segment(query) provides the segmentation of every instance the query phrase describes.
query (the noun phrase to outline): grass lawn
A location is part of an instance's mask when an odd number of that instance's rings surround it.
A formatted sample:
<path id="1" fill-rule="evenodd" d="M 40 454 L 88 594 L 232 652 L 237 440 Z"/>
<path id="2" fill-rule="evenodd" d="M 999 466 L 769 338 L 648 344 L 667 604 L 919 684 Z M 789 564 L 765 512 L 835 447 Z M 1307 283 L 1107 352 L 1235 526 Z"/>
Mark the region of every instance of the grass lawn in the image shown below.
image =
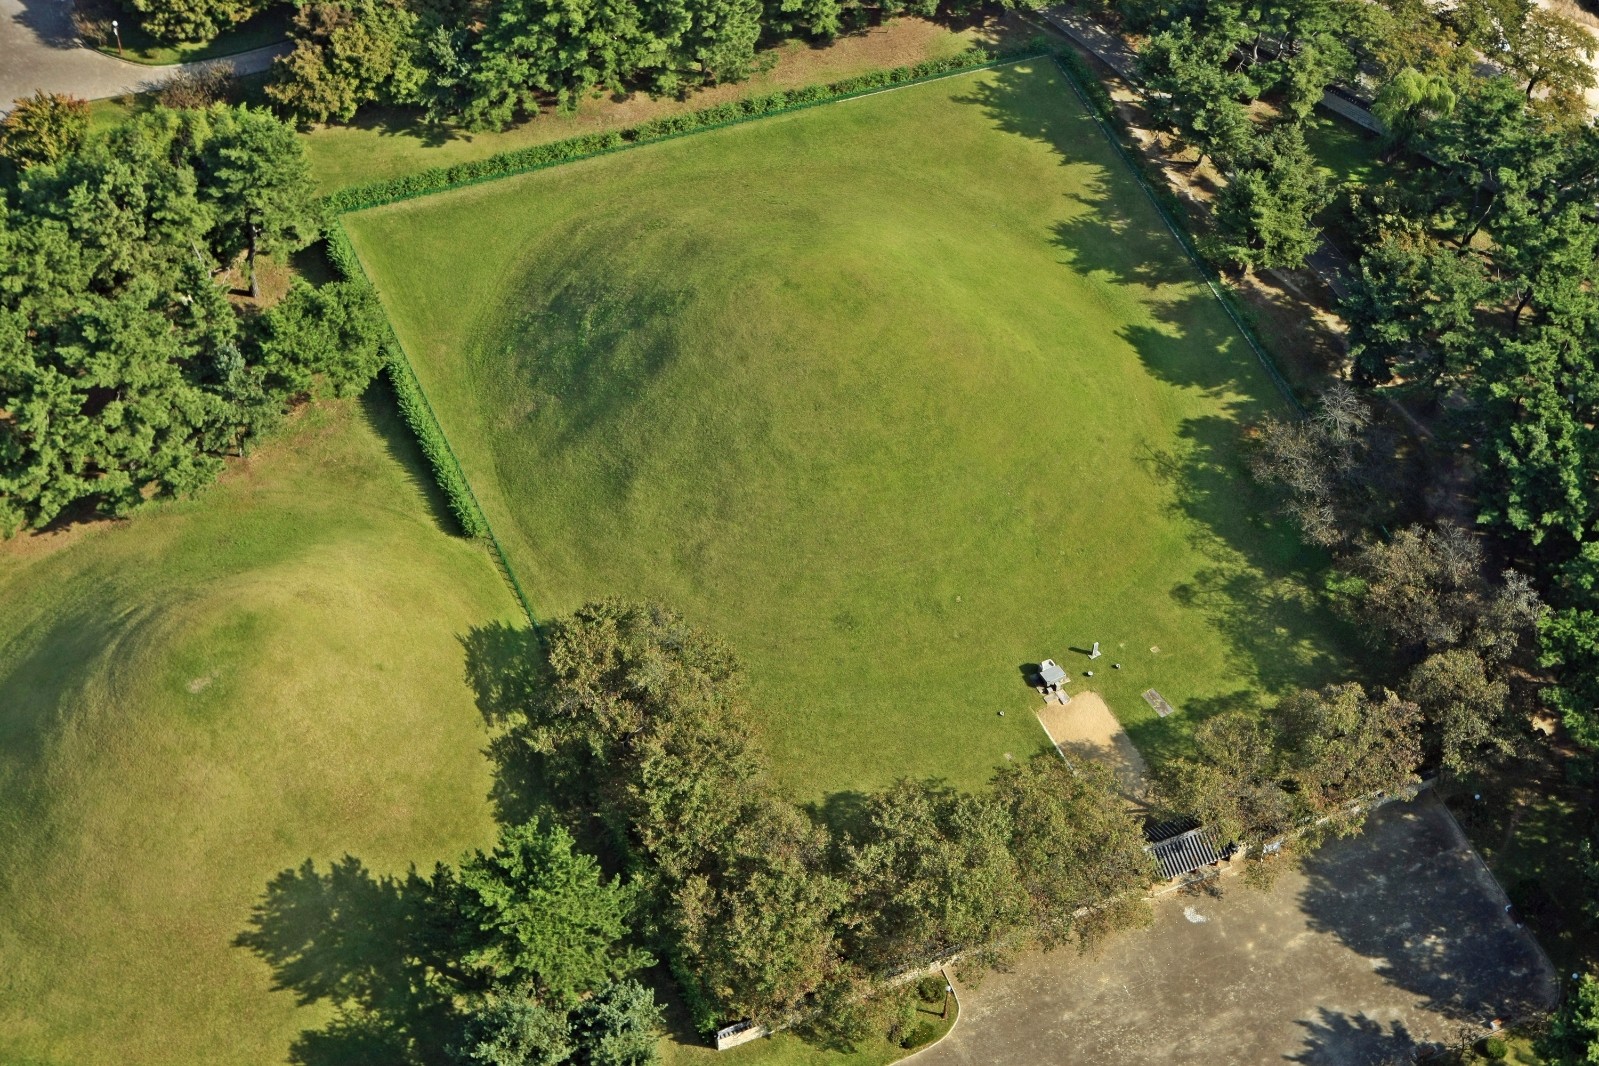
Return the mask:
<path id="1" fill-rule="evenodd" d="M 353 123 L 311 130 L 301 136 L 320 192 L 483 158 L 502 152 L 594 132 L 620 128 L 761 93 L 838 80 L 874 70 L 954 55 L 975 44 L 997 45 L 1030 32 L 1009 18 L 958 30 L 939 23 L 907 17 L 842 37 L 824 48 L 800 41 L 787 41 L 763 53 L 773 66 L 745 80 L 693 93 L 683 100 L 670 97 L 653 99 L 639 92 L 625 97 L 587 96 L 571 115 L 550 111 L 501 132 L 478 132 L 424 125 L 415 111 L 395 108 L 365 108 Z"/>
<path id="2" fill-rule="evenodd" d="M 1341 183 L 1367 184 L 1374 180 L 1381 165 L 1381 142 L 1379 138 L 1347 121 L 1318 112 L 1305 125 L 1306 142 L 1312 154 L 1322 168 Z"/>
<path id="3" fill-rule="evenodd" d="M 1052 655 L 1104 696 L 1151 760 L 1181 747 L 1196 718 L 1227 705 L 1257 706 L 1277 689 L 1347 675 L 1342 638 L 1304 583 L 1319 564 L 1249 488 L 1238 455 L 1239 438 L 1251 421 L 1284 411 L 1265 374 L 1051 63 L 1037 62 L 941 80 L 349 216 L 349 229 L 536 610 L 550 616 L 602 594 L 661 599 L 730 638 L 745 660 L 779 774 L 798 795 L 816 800 L 918 774 L 976 786 L 1009 756 L 1024 757 L 1045 743 L 1021 666 Z M 1160 720 L 1139 695 L 1153 686 L 1180 711 Z M 1098 639 L 1106 656 L 1091 664 L 1081 651 Z"/>
<path id="4" fill-rule="evenodd" d="M 515 617 L 513 603 L 479 546 L 444 534 L 408 437 L 383 400 L 309 410 L 289 431 L 197 500 L 167 505 L 130 520 L 0 545 L 0 855 L 0 1062 L 9 1066 L 250 1066 L 283 1063 L 295 1033 L 326 1020 L 323 1007 L 297 1007 L 294 993 L 271 990 L 268 967 L 234 942 L 271 875 L 314 857 L 320 866 L 349 852 L 382 873 L 451 858 L 492 838 L 483 729 L 466 684 L 458 635 L 489 620 Z"/>

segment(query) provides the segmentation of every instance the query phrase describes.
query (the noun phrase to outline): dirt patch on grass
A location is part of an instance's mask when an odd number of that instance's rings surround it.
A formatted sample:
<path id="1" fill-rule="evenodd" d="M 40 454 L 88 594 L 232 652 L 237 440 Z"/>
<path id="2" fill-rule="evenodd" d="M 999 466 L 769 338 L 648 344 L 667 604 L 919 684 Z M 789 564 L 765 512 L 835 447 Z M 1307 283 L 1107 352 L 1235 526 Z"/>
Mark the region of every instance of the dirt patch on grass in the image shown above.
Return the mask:
<path id="1" fill-rule="evenodd" d="M 1142 804 L 1148 794 L 1148 768 L 1142 756 L 1102 698 L 1096 693 L 1089 691 L 1075 694 L 1066 705 L 1049 704 L 1038 712 L 1039 721 L 1058 750 L 1068 759 L 1079 758 L 1097 760 L 1111 768 L 1123 793 L 1129 800 Z"/>

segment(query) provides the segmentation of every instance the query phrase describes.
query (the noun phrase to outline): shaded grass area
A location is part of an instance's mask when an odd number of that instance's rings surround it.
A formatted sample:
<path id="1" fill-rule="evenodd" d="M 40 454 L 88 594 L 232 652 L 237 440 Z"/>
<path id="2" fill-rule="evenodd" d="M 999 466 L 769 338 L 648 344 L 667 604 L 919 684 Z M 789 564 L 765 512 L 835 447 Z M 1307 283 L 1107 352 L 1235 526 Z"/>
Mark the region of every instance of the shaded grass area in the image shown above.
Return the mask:
<path id="1" fill-rule="evenodd" d="M 294 8 L 286 4 L 275 4 L 206 42 L 182 43 L 163 42 L 142 30 L 137 13 L 117 13 L 123 46 L 120 55 L 109 26 L 109 14 L 106 21 L 105 40 L 96 44 L 97 51 L 136 64 L 159 66 L 224 58 L 284 41 L 289 37 Z"/>
<path id="2" fill-rule="evenodd" d="M 376 388 L 367 400 L 310 409 L 287 432 L 196 500 L 161 506 L 124 523 L 101 523 L 0 546 L 0 855 L 0 1060 L 9 1064 L 262 1064 L 283 1062 L 296 1033 L 325 1022 L 326 1008 L 271 989 L 269 968 L 233 942 L 272 875 L 314 857 L 321 865 L 353 852 L 381 873 L 455 857 L 492 837 L 482 723 L 463 678 L 460 636 L 488 619 L 516 617 L 514 604 L 478 545 L 447 536 L 423 468 L 387 398 Z"/>
<path id="3" fill-rule="evenodd" d="M 618 129 L 767 92 L 837 80 L 870 71 L 952 56 L 975 44 L 1000 45 L 1023 31 L 1009 18 L 960 29 L 908 16 L 840 38 L 824 47 L 797 40 L 784 42 L 761 54 L 772 66 L 743 81 L 696 92 L 682 99 L 667 97 L 653 99 L 642 93 L 585 97 L 571 115 L 550 111 L 500 132 L 478 132 L 424 123 L 415 109 L 375 107 L 364 109 L 352 123 L 305 131 L 302 138 L 319 191 L 326 193 L 339 188 L 489 157 L 495 154 L 590 133 Z"/>
<path id="4" fill-rule="evenodd" d="M 1307 145 L 1320 167 L 1341 183 L 1368 184 L 1377 179 L 1382 165 L 1380 139 L 1351 123 L 1318 111 L 1305 124 L 1304 131 Z"/>
<path id="5" fill-rule="evenodd" d="M 606 593 L 663 600 L 727 637 L 746 660 L 778 773 L 798 795 L 837 804 L 902 775 L 937 775 L 967 787 L 1045 744 L 1022 668 L 1048 654 L 1092 681 L 1152 761 L 1182 749 L 1196 719 L 1223 706 L 1257 706 L 1281 689 L 1345 675 L 1348 660 L 1307 579 L 1321 565 L 1252 491 L 1239 463 L 1240 433 L 1281 403 L 1258 364 L 1050 63 L 1011 65 L 358 214 L 345 219 L 473 485 L 541 616 Z M 1139 695 L 1153 686 L 1180 710 L 1160 720 Z M 1081 654 L 1098 639 L 1107 655 L 1095 664 Z"/>

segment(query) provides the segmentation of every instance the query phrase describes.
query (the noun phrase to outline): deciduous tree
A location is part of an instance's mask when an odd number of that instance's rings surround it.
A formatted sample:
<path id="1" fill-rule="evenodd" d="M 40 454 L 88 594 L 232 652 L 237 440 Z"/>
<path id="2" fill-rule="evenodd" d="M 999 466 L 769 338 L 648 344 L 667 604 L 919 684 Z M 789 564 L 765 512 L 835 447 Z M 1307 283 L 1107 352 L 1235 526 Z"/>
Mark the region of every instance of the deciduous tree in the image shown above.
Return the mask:
<path id="1" fill-rule="evenodd" d="M 861 827 L 845 847 L 844 869 L 852 892 L 853 956 L 874 970 L 889 970 L 934 959 L 954 949 L 1005 951 L 1014 947 L 1032 907 L 1010 846 L 1013 830 L 1007 811 L 991 797 L 959 793 L 935 781 L 902 781 L 869 799 Z"/>
<path id="2" fill-rule="evenodd" d="M 1276 716 L 1288 759 L 1288 775 L 1293 782 L 1297 798 L 1309 804 L 1309 814 L 1325 820 L 1335 831 L 1354 832 L 1364 820 L 1364 812 L 1350 805 L 1380 792 L 1396 792 L 1413 783 L 1421 759 L 1420 708 L 1385 689 L 1369 695 L 1361 684 L 1351 682 L 1293 693 L 1278 706 Z"/>
<path id="3" fill-rule="evenodd" d="M 1502 678 L 1491 676 L 1488 664 L 1475 651 L 1464 648 L 1452 648 L 1433 654 L 1413 668 L 1405 681 L 1404 694 L 1421 708 L 1432 729 L 1441 765 L 1451 773 L 1462 774 L 1482 768 L 1490 756 L 1514 751 L 1509 715 L 1510 685 Z"/>
<path id="4" fill-rule="evenodd" d="M 1156 878 L 1152 860 L 1144 850 L 1143 828 L 1109 770 L 1095 762 L 1069 762 L 1048 751 L 1000 773 L 994 784 L 995 798 L 1008 814 L 1012 832 L 1010 848 L 1032 907 L 1031 931 L 1047 947 L 1074 937 L 1084 944 L 1118 927 L 1138 921 L 1145 914 L 1142 893 Z"/>

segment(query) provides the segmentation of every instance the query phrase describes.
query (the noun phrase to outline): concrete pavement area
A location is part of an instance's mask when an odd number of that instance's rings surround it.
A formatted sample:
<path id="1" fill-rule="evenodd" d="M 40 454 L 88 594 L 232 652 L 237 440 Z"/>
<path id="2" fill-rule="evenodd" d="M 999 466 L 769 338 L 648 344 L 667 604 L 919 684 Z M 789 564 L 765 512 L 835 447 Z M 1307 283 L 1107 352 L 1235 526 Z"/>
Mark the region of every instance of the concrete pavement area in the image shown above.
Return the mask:
<path id="1" fill-rule="evenodd" d="M 1065 951 L 1026 957 L 1014 968 L 963 991 L 961 1020 L 946 1040 L 915 1058 L 915 1066 L 1102 1064 L 1118 1066 L 1294 1062 L 1328 1066 L 1368 1066 L 1403 1061 L 1429 1042 L 1455 1043 L 1481 1035 L 1488 1020 L 1553 1004 L 1556 976 L 1530 935 L 1506 914 L 1504 895 L 1431 792 L 1411 803 L 1392 803 L 1375 813 L 1363 837 L 1329 844 L 1263 894 L 1227 877 L 1221 895 L 1174 893 L 1156 903 L 1152 927 L 1115 938 L 1092 956 Z"/>
<path id="2" fill-rule="evenodd" d="M 287 44 L 271 46 L 204 63 L 154 67 L 128 63 L 82 46 L 72 26 L 70 0 L 0 0 L 0 115 L 10 110 L 13 101 L 39 90 L 68 93 L 91 100 L 157 88 L 177 70 L 224 63 L 237 75 L 268 70 L 275 56 L 287 50 Z"/>

